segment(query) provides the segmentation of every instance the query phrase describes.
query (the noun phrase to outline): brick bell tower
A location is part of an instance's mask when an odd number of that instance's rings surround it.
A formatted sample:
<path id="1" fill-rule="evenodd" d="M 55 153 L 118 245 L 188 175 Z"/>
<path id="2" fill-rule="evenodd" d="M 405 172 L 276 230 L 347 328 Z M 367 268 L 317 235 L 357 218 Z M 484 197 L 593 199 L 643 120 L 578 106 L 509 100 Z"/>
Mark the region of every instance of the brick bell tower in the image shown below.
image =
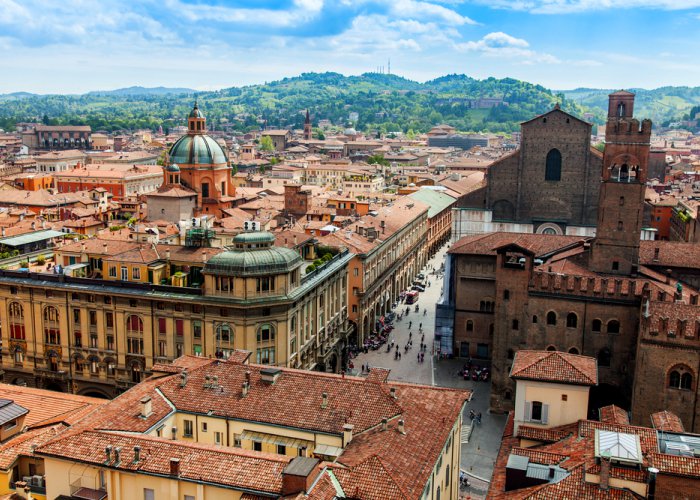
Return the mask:
<path id="1" fill-rule="evenodd" d="M 303 136 L 304 140 L 308 141 L 312 139 L 312 126 L 310 118 L 309 110 L 307 108 L 306 113 L 304 125 L 304 131 Z"/>
<path id="2" fill-rule="evenodd" d="M 633 116 L 634 94 L 626 91 L 619 91 L 609 95 L 609 109 L 607 118 L 602 180 L 599 198 L 597 233 L 592 245 L 590 265 L 592 270 L 605 274 L 632 275 L 636 273 L 638 267 L 643 208 L 652 123 L 647 118 L 640 123 Z"/>

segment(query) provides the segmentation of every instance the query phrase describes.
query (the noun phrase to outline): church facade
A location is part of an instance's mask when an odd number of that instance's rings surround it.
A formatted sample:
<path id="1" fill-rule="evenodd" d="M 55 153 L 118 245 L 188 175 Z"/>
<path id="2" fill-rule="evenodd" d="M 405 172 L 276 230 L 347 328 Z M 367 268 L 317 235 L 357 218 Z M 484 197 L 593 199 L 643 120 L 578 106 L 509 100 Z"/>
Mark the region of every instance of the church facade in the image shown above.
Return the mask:
<path id="1" fill-rule="evenodd" d="M 590 145 L 591 125 L 562 110 L 557 104 L 551 111 L 521 124 L 521 144 L 519 149 L 493 163 L 487 172 L 484 187 L 459 199 L 453 214 L 453 235 L 454 241 L 464 236 L 496 231 L 594 236 L 597 217 L 598 199 L 602 154 Z"/>

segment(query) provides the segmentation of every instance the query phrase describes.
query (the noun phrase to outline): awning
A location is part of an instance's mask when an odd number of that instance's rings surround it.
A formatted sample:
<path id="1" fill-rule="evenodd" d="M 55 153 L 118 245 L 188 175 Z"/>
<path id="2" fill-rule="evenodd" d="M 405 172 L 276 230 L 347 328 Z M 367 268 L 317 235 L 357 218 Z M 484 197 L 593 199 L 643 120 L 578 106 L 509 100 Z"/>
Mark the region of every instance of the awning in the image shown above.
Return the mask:
<path id="1" fill-rule="evenodd" d="M 311 441 L 297 439 L 263 433 L 248 431 L 244 431 L 241 435 L 241 440 L 250 440 L 255 442 L 266 443 L 285 446 L 293 448 L 309 447 L 312 443 Z"/>
<path id="2" fill-rule="evenodd" d="M 101 500 L 106 499 L 107 495 L 106 491 L 102 490 L 98 490 L 84 487 L 80 487 L 76 492 L 72 494 L 72 498 L 75 498 L 87 500 Z"/>
<path id="3" fill-rule="evenodd" d="M 53 230 L 45 230 L 41 231 L 36 231 L 16 236 L 5 238 L 0 240 L 0 245 L 15 247 L 47 240 L 58 237 L 66 236 L 66 233 Z"/>
<path id="4" fill-rule="evenodd" d="M 333 457 L 337 457 L 341 455 L 343 451 L 343 449 L 339 447 L 321 444 L 320 444 L 315 447 L 314 452 L 315 455 L 329 456 Z"/>

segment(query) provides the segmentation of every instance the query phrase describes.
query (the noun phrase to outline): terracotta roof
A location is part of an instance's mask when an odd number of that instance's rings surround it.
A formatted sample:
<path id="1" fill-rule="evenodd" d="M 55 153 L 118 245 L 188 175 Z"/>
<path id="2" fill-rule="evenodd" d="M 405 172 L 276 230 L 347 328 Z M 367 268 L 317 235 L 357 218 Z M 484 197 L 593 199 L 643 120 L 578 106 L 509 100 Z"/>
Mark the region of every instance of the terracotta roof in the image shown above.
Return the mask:
<path id="1" fill-rule="evenodd" d="M 515 244 L 532 252 L 537 257 L 553 253 L 586 240 L 579 236 L 545 235 L 540 234 L 495 232 L 491 233 L 465 236 L 453 244 L 449 254 L 496 255 L 496 248 L 509 244 Z"/>
<path id="2" fill-rule="evenodd" d="M 700 268 L 700 246 L 696 243 L 689 243 L 670 241 L 640 241 L 640 252 L 639 256 L 640 264 L 653 267 L 680 267 L 697 269 Z M 658 248 L 658 254 L 655 253 Z"/>
<path id="3" fill-rule="evenodd" d="M 510 375 L 513 378 L 555 382 L 582 385 L 597 385 L 598 381 L 597 364 L 595 358 L 556 351 L 537 351 L 521 350 L 516 352 Z"/>
<path id="4" fill-rule="evenodd" d="M 38 448 L 36 452 L 39 456 L 52 456 L 77 460 L 98 466 L 136 472 L 170 476 L 170 460 L 175 458 L 180 460 L 180 470 L 179 479 L 199 482 L 203 480 L 232 487 L 270 493 L 280 493 L 282 484 L 282 472 L 292 458 L 283 455 L 255 452 L 241 449 L 194 443 L 187 443 L 141 435 L 127 435 L 119 433 L 90 430 L 61 437 Z M 106 464 L 105 448 L 110 445 L 121 448 L 120 462 Z M 140 460 L 134 463 L 134 446 L 141 446 Z"/>
<path id="5" fill-rule="evenodd" d="M 19 456 L 33 456 L 33 448 L 43 444 L 56 437 L 62 431 L 66 428 L 62 423 L 57 425 L 33 429 L 18 435 L 0 445 L 0 470 L 7 470 L 11 468 Z"/>
<path id="6" fill-rule="evenodd" d="M 601 422 L 617 424 L 629 424 L 629 415 L 627 411 L 615 405 L 609 405 L 599 409 L 599 416 Z"/>
<path id="7" fill-rule="evenodd" d="M 665 410 L 660 412 L 654 413 L 651 416 L 652 426 L 656 429 L 660 431 L 683 433 L 684 431 L 684 427 L 680 418 L 675 413 Z"/>
<path id="8" fill-rule="evenodd" d="M 649 462 L 655 467 L 659 469 L 662 474 L 678 475 L 687 477 L 700 478 L 700 459 L 697 458 L 657 453 L 651 453 L 649 457 Z"/>
<path id="9" fill-rule="evenodd" d="M 402 489 L 378 457 L 374 455 L 349 469 L 334 468 L 333 472 L 339 481 L 347 497 L 367 500 L 401 500 L 411 498 L 418 498 L 415 496 L 409 497 Z"/>
<path id="10" fill-rule="evenodd" d="M 536 427 L 524 425 L 519 425 L 517 433 L 517 437 L 532 440 L 544 442 L 553 442 L 558 441 L 575 432 L 577 428 L 569 426 L 564 428 L 559 427 L 553 428 L 548 428 Z"/>
<path id="11" fill-rule="evenodd" d="M 29 410 L 25 418 L 24 425 L 30 428 L 38 427 L 60 422 L 66 422 L 69 426 L 97 408 L 107 403 L 107 400 L 103 399 L 81 396 L 42 389 L 5 384 L 0 384 L 0 392 L 3 398 L 11 400 Z"/>

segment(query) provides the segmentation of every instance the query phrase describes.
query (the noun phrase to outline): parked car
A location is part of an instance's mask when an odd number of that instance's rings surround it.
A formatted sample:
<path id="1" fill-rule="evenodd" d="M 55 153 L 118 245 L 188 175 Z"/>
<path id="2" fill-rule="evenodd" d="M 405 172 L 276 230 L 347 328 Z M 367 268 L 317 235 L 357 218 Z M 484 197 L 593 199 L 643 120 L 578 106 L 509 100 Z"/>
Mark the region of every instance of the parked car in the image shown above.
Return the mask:
<path id="1" fill-rule="evenodd" d="M 425 287 L 417 284 L 414 284 L 411 289 L 415 291 L 421 292 L 425 292 Z"/>

